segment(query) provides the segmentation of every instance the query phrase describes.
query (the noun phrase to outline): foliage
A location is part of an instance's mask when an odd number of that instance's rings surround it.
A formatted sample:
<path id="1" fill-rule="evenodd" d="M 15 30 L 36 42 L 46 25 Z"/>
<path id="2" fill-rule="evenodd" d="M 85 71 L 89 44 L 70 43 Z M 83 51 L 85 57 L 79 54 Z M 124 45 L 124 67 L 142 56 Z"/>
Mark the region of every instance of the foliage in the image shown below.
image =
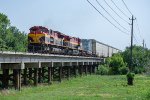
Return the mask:
<path id="1" fill-rule="evenodd" d="M 135 74 L 130 72 L 126 75 L 127 77 L 127 84 L 129 85 L 133 85 L 133 82 Z"/>
<path id="2" fill-rule="evenodd" d="M 129 72 L 128 74 L 127 72 L 127 78 L 131 78 L 134 79 L 135 73 L 133 73 Z"/>
<path id="3" fill-rule="evenodd" d="M 27 43 L 27 36 L 24 32 L 20 32 L 15 26 L 11 26 L 10 23 L 10 21 L 7 16 L 1 13 L 0 14 L 0 50 L 4 51 L 2 50 L 8 51 L 6 50 L 11 51 L 26 51 Z"/>
<path id="4" fill-rule="evenodd" d="M 96 74 L 101 75 L 108 75 L 109 71 L 109 67 L 105 64 L 106 65 L 100 65 L 99 64 L 98 69 L 96 73 Z"/>
<path id="5" fill-rule="evenodd" d="M 148 65 L 150 61 L 150 50 L 146 49 L 148 48 L 142 48 L 144 47 L 134 45 L 133 47 L 133 51 L 132 56 L 133 54 L 132 63 L 132 67 L 131 64 L 131 56 L 130 47 L 127 47 L 125 51 L 123 53 L 122 51 L 122 56 L 125 62 L 127 62 L 127 66 L 132 68 L 130 69 L 136 73 L 140 73 L 144 72 L 146 67 L 149 67 L 149 65 Z"/>
<path id="6" fill-rule="evenodd" d="M 111 57 L 106 59 L 106 64 L 109 66 L 111 71 L 110 72 L 110 73 L 115 75 L 120 74 L 121 74 L 120 70 L 122 67 L 126 67 L 126 63 L 124 62 L 122 57 L 121 54 L 117 53 L 119 54 L 115 54 Z"/>
<path id="7" fill-rule="evenodd" d="M 121 75 L 126 75 L 127 74 L 129 70 L 128 67 L 124 67 L 126 66 L 122 67 L 119 69 Z"/>

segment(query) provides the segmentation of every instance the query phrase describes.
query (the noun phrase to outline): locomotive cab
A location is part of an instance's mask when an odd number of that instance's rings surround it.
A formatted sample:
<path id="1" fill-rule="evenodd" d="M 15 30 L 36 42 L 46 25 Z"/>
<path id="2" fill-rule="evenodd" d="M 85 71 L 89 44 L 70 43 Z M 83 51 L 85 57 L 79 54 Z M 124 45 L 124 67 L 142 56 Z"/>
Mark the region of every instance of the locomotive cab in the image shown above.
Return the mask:
<path id="1" fill-rule="evenodd" d="M 45 46 L 45 44 L 49 44 L 50 43 L 50 39 L 49 36 L 50 38 L 49 31 L 47 28 L 40 26 L 33 26 L 35 27 L 32 27 L 31 26 L 30 31 L 28 35 L 28 51 L 31 52 L 36 52 L 42 49 L 42 46 Z"/>

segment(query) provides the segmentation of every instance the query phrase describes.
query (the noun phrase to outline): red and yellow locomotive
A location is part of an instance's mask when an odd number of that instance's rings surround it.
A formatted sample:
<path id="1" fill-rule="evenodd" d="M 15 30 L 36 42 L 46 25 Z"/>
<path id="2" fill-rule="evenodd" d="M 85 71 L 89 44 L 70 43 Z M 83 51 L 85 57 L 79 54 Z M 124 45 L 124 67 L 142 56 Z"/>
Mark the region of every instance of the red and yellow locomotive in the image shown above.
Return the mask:
<path id="1" fill-rule="evenodd" d="M 81 40 L 78 38 L 69 36 L 57 31 L 49 30 L 45 27 L 39 26 L 35 26 L 30 28 L 30 33 L 28 35 L 28 52 L 47 53 L 50 53 L 65 54 L 77 55 L 81 54 L 82 51 L 81 46 Z"/>

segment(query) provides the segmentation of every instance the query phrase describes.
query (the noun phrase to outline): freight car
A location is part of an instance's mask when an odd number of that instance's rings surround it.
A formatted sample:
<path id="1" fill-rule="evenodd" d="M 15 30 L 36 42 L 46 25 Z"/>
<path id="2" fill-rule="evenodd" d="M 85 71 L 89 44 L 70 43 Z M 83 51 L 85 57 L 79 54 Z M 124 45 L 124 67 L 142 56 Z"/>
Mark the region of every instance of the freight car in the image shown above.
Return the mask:
<path id="1" fill-rule="evenodd" d="M 84 52 L 81 47 L 82 47 L 81 44 L 81 39 L 74 37 L 69 36 L 62 33 L 58 31 L 54 31 L 50 29 L 45 28 L 47 27 L 39 26 L 35 26 L 30 28 L 30 31 L 28 35 L 28 52 L 43 53 L 61 54 L 72 55 L 84 55 Z"/>
<path id="2" fill-rule="evenodd" d="M 83 50 L 89 52 L 87 53 L 92 53 L 94 55 L 105 58 L 107 57 L 111 57 L 113 55 L 111 54 L 117 53 L 122 51 L 118 49 L 108 45 L 100 42 L 93 39 L 81 39 L 82 46 Z"/>

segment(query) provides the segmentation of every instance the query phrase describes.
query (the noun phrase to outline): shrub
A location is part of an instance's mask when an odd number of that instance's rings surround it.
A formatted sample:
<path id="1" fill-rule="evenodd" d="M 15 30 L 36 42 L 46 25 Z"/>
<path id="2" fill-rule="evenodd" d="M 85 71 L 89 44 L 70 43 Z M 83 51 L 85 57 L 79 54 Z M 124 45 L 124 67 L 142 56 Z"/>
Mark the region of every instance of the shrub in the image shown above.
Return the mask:
<path id="1" fill-rule="evenodd" d="M 128 67 L 121 67 L 120 70 L 120 74 L 124 75 L 127 74 L 128 70 L 129 70 Z"/>
<path id="2" fill-rule="evenodd" d="M 106 63 L 111 69 L 110 70 L 110 74 L 116 75 L 121 74 L 120 72 L 120 68 L 125 67 L 126 67 L 127 64 L 124 62 L 122 57 L 121 54 L 115 54 L 111 57 L 106 59 Z"/>
<path id="3" fill-rule="evenodd" d="M 96 73 L 96 74 L 101 75 L 108 75 L 109 69 L 109 67 L 105 65 L 100 65 L 97 72 Z"/>
<path id="4" fill-rule="evenodd" d="M 135 73 L 133 73 L 129 72 L 126 76 L 127 76 L 127 84 L 129 85 L 133 85 L 133 81 L 134 79 Z"/>

